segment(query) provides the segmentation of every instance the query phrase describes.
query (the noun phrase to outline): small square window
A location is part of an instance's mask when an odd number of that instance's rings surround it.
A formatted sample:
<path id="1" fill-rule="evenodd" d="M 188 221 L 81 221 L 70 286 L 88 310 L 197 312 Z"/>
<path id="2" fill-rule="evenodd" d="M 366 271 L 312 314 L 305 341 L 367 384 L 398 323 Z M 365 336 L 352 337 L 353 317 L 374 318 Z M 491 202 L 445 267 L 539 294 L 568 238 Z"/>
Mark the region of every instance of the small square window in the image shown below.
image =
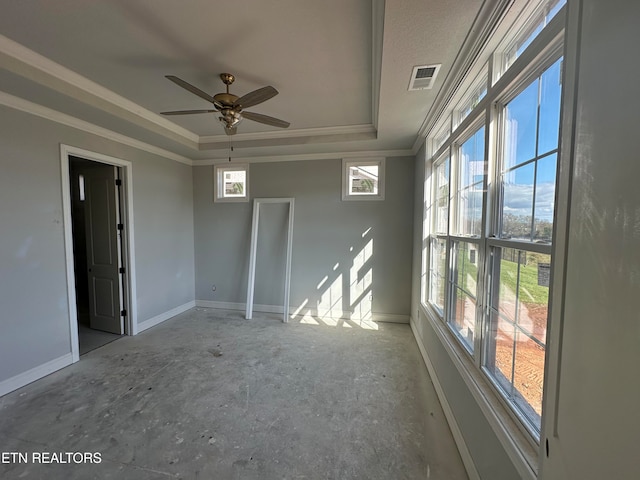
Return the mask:
<path id="1" fill-rule="evenodd" d="M 385 159 L 380 157 L 380 159 L 364 160 L 343 160 L 342 200 L 384 200 L 384 181 Z"/>
<path id="2" fill-rule="evenodd" d="M 216 165 L 214 168 L 214 201 L 219 202 L 247 202 L 249 198 L 249 172 L 248 165 L 245 164 L 241 165 L 234 165 L 230 166 L 222 165 Z"/>

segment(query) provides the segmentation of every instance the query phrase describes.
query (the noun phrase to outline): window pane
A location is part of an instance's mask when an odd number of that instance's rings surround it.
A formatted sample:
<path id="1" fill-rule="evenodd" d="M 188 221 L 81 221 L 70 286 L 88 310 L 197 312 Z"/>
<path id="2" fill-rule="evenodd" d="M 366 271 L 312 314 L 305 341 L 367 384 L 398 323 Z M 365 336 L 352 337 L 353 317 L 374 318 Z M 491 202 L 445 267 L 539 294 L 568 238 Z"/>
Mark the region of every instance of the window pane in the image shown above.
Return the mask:
<path id="1" fill-rule="evenodd" d="M 520 412 L 526 416 L 534 430 L 539 431 L 542 408 L 542 393 L 544 382 L 544 366 L 549 294 L 549 277 L 552 258 L 548 255 L 520 250 L 494 248 L 492 258 L 493 281 L 490 294 L 490 306 L 491 315 L 488 338 L 485 348 L 484 364 L 491 377 L 501 388 L 507 397 Z"/>
<path id="2" fill-rule="evenodd" d="M 520 331 L 516 332 L 514 370 L 513 381 L 514 385 L 513 400 L 517 407 L 528 418 L 530 422 L 537 425 L 539 424 L 542 411 L 542 403 L 544 360 L 545 355 L 544 348 L 534 341 L 527 335 Z"/>
<path id="3" fill-rule="evenodd" d="M 483 193 L 485 165 L 484 154 L 484 126 L 473 135 L 473 136 L 463 143 L 459 151 L 458 166 L 458 192 L 456 198 L 457 223 L 454 230 L 456 234 L 463 235 L 480 236 L 483 207 Z"/>
<path id="4" fill-rule="evenodd" d="M 515 321 L 517 312 L 516 307 L 517 299 L 516 294 L 517 290 L 516 286 L 518 281 L 518 267 L 521 261 L 526 261 L 526 254 L 521 257 L 521 252 L 516 249 L 501 249 L 501 256 L 499 268 L 499 294 L 494 300 L 493 306 L 497 308 L 500 313 L 511 321 Z"/>
<path id="5" fill-rule="evenodd" d="M 473 351 L 473 343 L 476 320 L 477 278 L 478 253 L 476 244 L 467 242 L 454 242 L 452 251 L 454 268 L 451 276 L 452 290 L 452 302 L 449 323 L 459 336 L 469 351 Z"/>
<path id="6" fill-rule="evenodd" d="M 484 158 L 484 126 L 473 135 L 473 136 L 463 143 L 460 150 L 459 171 L 459 187 L 463 188 L 477 183 L 482 182 L 485 169 Z"/>
<path id="7" fill-rule="evenodd" d="M 557 162 L 557 154 L 552 154 L 542 159 L 537 162 L 536 182 L 535 191 L 535 209 L 534 240 L 540 241 L 551 242 L 553 230 L 553 222 L 555 198 L 555 189 Z"/>
<path id="8" fill-rule="evenodd" d="M 550 151 L 558 148 L 560 113 L 561 87 L 561 69 L 562 61 L 559 60 L 545 71 L 541 77 L 539 136 L 538 156 Z"/>
<path id="9" fill-rule="evenodd" d="M 445 142 L 449 137 L 451 133 L 451 126 L 450 117 L 445 118 L 445 124 L 436 131 L 439 133 L 436 133 L 432 141 L 432 153 L 435 153 Z"/>
<path id="10" fill-rule="evenodd" d="M 487 86 L 488 76 L 487 69 L 485 66 L 477 78 L 465 94 L 456 109 L 457 113 L 454 117 L 454 127 L 457 127 L 468 116 L 484 97 L 487 92 Z"/>
<path id="11" fill-rule="evenodd" d="M 536 80 L 510 102 L 505 106 L 505 145 L 503 165 L 503 170 L 507 170 L 515 166 L 534 158 L 535 154 L 536 140 L 536 130 L 538 106 L 538 81 Z"/>
<path id="12" fill-rule="evenodd" d="M 523 331 L 544 345 L 546 336 L 549 293 L 549 285 L 551 257 L 548 255 L 531 252 L 521 252 L 521 258 L 526 253 L 526 259 L 520 265 L 517 306 L 518 310 L 518 324 Z"/>
<path id="13" fill-rule="evenodd" d="M 443 162 L 437 165 L 435 177 L 435 213 L 436 217 L 435 222 L 435 232 L 445 234 L 448 232 L 448 219 L 449 197 L 449 158 L 446 158 Z"/>
<path id="14" fill-rule="evenodd" d="M 514 323 L 500 316 L 492 310 L 489 328 L 489 335 L 492 340 L 491 345 L 492 350 L 490 355 L 491 361 L 486 365 L 492 377 L 501 388 L 506 392 L 511 392 L 513 376 L 515 327 Z"/>
<path id="15" fill-rule="evenodd" d="M 366 195 L 378 195 L 378 165 L 360 165 L 349 167 L 349 183 L 350 193 L 355 195 L 359 194 Z"/>
<path id="16" fill-rule="evenodd" d="M 512 46 L 505 54 L 505 70 L 519 57 L 540 33 L 543 29 L 559 11 L 564 4 L 566 4 L 566 0 L 549 0 L 541 11 L 529 22 L 524 30 L 520 32 Z"/>
<path id="17" fill-rule="evenodd" d="M 431 240 L 430 271 L 429 298 L 430 302 L 442 312 L 444 311 L 445 293 L 446 255 L 446 240 L 434 238 Z"/>
<path id="18" fill-rule="evenodd" d="M 502 174 L 503 193 L 502 200 L 502 228 L 501 237 L 504 238 L 531 240 L 531 229 L 533 212 L 534 194 L 534 163 L 530 163 L 524 166 L 516 168 Z"/>
<path id="19" fill-rule="evenodd" d="M 473 345 L 476 315 L 476 299 L 472 296 L 458 288 L 453 289 L 454 297 L 452 303 L 452 319 L 450 323 L 453 329 L 457 332 L 459 337 L 466 348 L 471 352 L 473 352 L 474 343 Z"/>
<path id="20" fill-rule="evenodd" d="M 502 238 L 532 241 L 550 242 L 552 238 L 558 140 L 560 105 L 560 87 L 559 80 L 561 60 L 558 60 L 513 100 L 505 106 L 505 146 L 501 181 L 501 203 L 500 234 Z M 541 125 L 536 139 L 536 124 Z M 520 167 L 524 163 L 528 164 Z"/>
<path id="21" fill-rule="evenodd" d="M 244 196 L 245 189 L 246 171 L 224 171 L 224 197 L 240 197 Z"/>

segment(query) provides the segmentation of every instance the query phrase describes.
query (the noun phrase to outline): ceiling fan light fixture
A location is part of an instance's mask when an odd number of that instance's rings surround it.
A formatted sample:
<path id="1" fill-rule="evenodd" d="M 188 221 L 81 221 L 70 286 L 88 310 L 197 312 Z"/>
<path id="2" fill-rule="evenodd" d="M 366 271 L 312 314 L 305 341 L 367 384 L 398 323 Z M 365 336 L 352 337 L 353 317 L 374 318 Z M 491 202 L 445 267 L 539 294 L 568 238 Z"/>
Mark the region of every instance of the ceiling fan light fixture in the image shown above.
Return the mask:
<path id="1" fill-rule="evenodd" d="M 232 135 L 236 133 L 235 129 L 237 124 L 244 118 L 242 113 L 245 107 L 249 107 L 262 103 L 279 93 L 273 86 L 266 86 L 248 93 L 241 97 L 229 93 L 229 86 L 234 82 L 235 78 L 232 74 L 224 73 L 219 76 L 226 86 L 226 92 L 216 94 L 212 96 L 178 77 L 167 74 L 166 78 L 192 93 L 213 104 L 216 110 L 188 110 L 165 112 L 160 112 L 165 115 L 181 115 L 199 113 L 219 112 L 222 116 L 218 117 L 219 121 L 224 124 L 227 135 Z M 250 120 L 272 126 L 283 128 L 289 127 L 289 122 L 265 115 L 245 111 L 246 117 Z"/>

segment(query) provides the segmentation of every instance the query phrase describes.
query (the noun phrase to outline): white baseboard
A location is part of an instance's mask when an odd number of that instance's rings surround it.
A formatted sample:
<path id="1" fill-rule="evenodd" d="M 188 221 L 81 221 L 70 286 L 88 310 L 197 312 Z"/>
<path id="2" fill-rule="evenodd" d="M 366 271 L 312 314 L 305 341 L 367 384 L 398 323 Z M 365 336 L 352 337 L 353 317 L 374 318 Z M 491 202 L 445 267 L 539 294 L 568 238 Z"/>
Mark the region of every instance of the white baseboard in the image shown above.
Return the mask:
<path id="1" fill-rule="evenodd" d="M 380 313 L 373 313 L 373 321 L 378 322 L 389 323 L 410 324 L 410 319 L 409 315 L 390 314 Z"/>
<path id="2" fill-rule="evenodd" d="M 470 480 L 482 480 L 476 468 L 471 455 L 466 445 L 464 438 L 449 404 L 439 381 L 434 367 L 417 332 L 413 319 L 410 319 L 410 326 L 430 376 L 443 410 L 462 460 Z"/>
<path id="3" fill-rule="evenodd" d="M 196 300 L 196 306 L 199 307 L 230 310 L 246 311 L 246 303 L 240 303 L 200 300 Z M 406 315 L 376 313 L 372 313 L 373 318 L 371 319 L 375 322 L 397 323 L 410 324 L 410 317 Z M 258 304 L 254 304 L 253 308 L 253 312 L 273 313 L 283 314 L 285 309 L 281 306 Z M 347 312 L 343 312 L 341 316 L 333 318 L 337 320 L 341 319 L 346 320 L 352 319 Z M 317 309 L 304 308 L 305 312 L 310 311 L 311 316 L 318 316 Z M 291 306 L 289 310 L 292 316 L 298 307 Z"/>
<path id="4" fill-rule="evenodd" d="M 153 327 L 163 322 L 196 306 L 196 301 L 191 301 L 184 304 L 174 308 L 161 314 L 155 316 L 138 324 L 137 334 L 143 331 Z"/>
<path id="5" fill-rule="evenodd" d="M 197 307 L 209 308 L 225 310 L 239 310 L 237 311 L 245 310 L 245 303 L 222 302 L 218 301 L 200 300 L 195 301 Z"/>
<path id="6" fill-rule="evenodd" d="M 72 354 L 68 353 L 62 356 L 26 371 L 8 379 L 0 382 L 0 396 L 2 396 L 48 375 L 73 363 Z"/>

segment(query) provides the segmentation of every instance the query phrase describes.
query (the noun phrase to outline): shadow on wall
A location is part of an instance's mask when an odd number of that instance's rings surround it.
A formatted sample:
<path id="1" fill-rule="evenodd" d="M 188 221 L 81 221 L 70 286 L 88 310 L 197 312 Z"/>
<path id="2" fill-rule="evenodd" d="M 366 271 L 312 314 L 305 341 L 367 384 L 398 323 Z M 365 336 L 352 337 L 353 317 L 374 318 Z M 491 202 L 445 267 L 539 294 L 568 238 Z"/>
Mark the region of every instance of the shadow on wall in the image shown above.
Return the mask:
<path id="1" fill-rule="evenodd" d="M 369 330 L 378 330 L 378 325 L 374 322 L 372 309 L 373 301 L 373 267 L 374 245 L 373 229 L 370 227 L 365 230 L 356 244 L 349 247 L 348 262 L 344 263 L 336 262 L 332 267 L 328 268 L 328 272 L 319 282 L 313 295 L 306 298 L 293 312 L 290 316 L 290 321 L 311 325 L 322 325 L 349 328 L 357 327 Z"/>

